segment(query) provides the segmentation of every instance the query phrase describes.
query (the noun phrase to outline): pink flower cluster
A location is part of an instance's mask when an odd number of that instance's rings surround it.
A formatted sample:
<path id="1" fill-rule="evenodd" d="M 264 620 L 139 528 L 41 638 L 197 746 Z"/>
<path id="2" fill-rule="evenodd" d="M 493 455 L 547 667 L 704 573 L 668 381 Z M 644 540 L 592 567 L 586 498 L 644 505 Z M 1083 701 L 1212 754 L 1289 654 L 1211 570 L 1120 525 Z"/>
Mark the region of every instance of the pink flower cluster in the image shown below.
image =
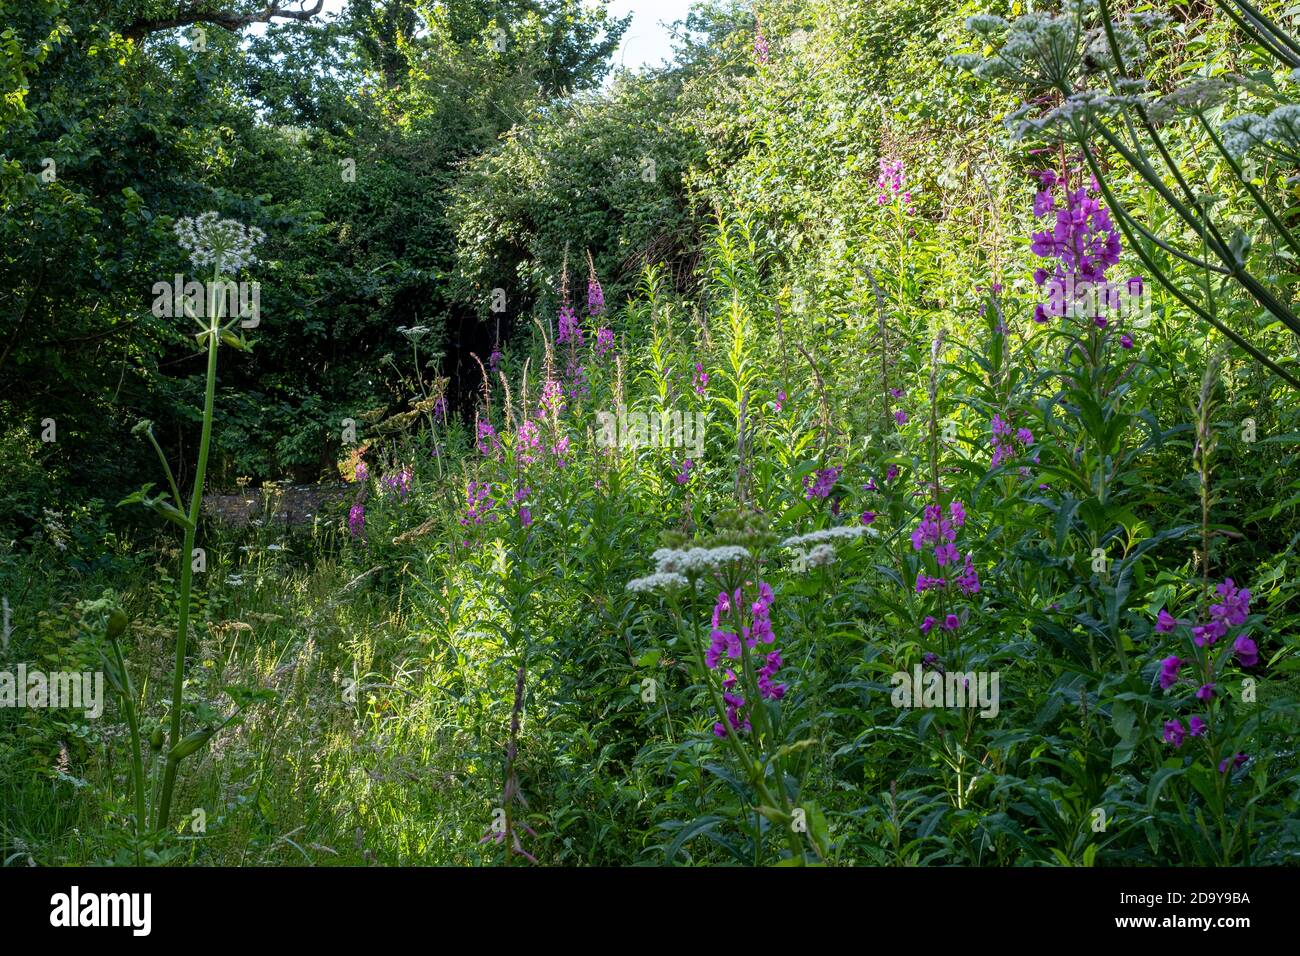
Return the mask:
<path id="1" fill-rule="evenodd" d="M 769 45 L 767 40 L 762 31 L 761 24 L 756 24 L 754 43 L 754 50 L 757 61 L 761 64 L 766 64 L 769 60 Z"/>
<path id="2" fill-rule="evenodd" d="M 408 465 L 397 472 L 384 476 L 381 480 L 381 486 L 387 491 L 397 493 L 401 499 L 405 500 L 409 492 L 413 476 L 412 470 Z"/>
<path id="3" fill-rule="evenodd" d="M 575 311 L 572 307 L 566 304 L 560 308 L 558 315 L 558 332 L 556 338 L 557 345 L 571 342 L 576 346 L 581 346 L 584 342 L 584 335 Z"/>
<path id="4" fill-rule="evenodd" d="M 490 421 L 486 419 L 479 419 L 477 427 L 476 449 L 485 456 L 495 455 L 501 448 L 500 441 L 495 430 Z"/>
<path id="5" fill-rule="evenodd" d="M 566 408 L 562 386 L 556 380 L 548 380 L 544 382 L 536 416 L 539 419 L 562 413 Z"/>
<path id="6" fill-rule="evenodd" d="M 467 508 L 465 516 L 461 518 L 461 525 L 478 525 L 486 521 L 496 520 L 496 515 L 492 512 L 496 501 L 490 496 L 491 488 L 490 483 L 471 480 L 467 488 Z"/>
<path id="7" fill-rule="evenodd" d="M 541 436 L 540 429 L 536 422 L 525 419 L 517 429 L 515 439 L 516 454 L 519 461 L 525 466 L 533 464 L 540 457 L 541 443 Z"/>
<path id="8" fill-rule="evenodd" d="M 696 363 L 692 383 L 697 395 L 704 396 L 709 379 L 709 375 L 704 371 L 701 363 Z"/>
<path id="9" fill-rule="evenodd" d="M 1002 419 L 999 415 L 995 414 L 991 421 L 993 455 L 990 464 L 991 469 L 997 468 L 1004 460 L 1020 458 L 1027 454 L 1029 447 L 1034 444 L 1034 434 L 1027 428 L 1014 429 L 1012 425 Z"/>
<path id="10" fill-rule="evenodd" d="M 834 488 L 842 472 L 842 468 L 833 466 L 815 471 L 814 475 L 805 477 L 802 481 L 806 500 L 821 499 L 828 497 Z"/>
<path id="11" fill-rule="evenodd" d="M 521 526 L 526 527 L 530 526 L 533 520 L 530 508 L 524 504 L 525 500 L 532 494 L 532 489 L 528 487 L 524 487 L 515 493 L 514 498 L 515 504 L 519 506 L 519 515 Z"/>
<path id="12" fill-rule="evenodd" d="M 1049 296 L 1064 297 L 1069 300 L 1036 305 L 1033 320 L 1043 325 L 1051 317 L 1082 305 L 1095 311 L 1090 317 L 1097 328 L 1106 328 L 1110 319 L 1096 310 L 1112 308 L 1114 298 L 1106 278 L 1107 270 L 1119 262 L 1122 246 L 1108 209 L 1090 194 L 1100 190 L 1094 177 L 1088 186 L 1070 191 L 1067 177 L 1050 170 L 1035 172 L 1040 184 L 1033 206 L 1034 217 L 1041 218 L 1055 212 L 1053 229 L 1032 233 L 1031 251 L 1040 257 L 1057 260 L 1051 272 L 1044 268 L 1035 269 L 1034 279 L 1039 288 L 1048 285 Z M 1143 281 L 1139 276 L 1129 280 L 1129 295 L 1141 294 Z M 1119 339 L 1125 350 L 1133 348 L 1132 338 L 1125 334 Z M 1064 195 L 1064 203 L 1058 203 L 1057 189 Z"/>
<path id="13" fill-rule="evenodd" d="M 1104 280 L 1107 269 L 1119 261 L 1121 250 L 1120 240 L 1107 208 L 1088 193 L 1099 189 L 1095 183 L 1070 192 L 1067 181 L 1050 169 L 1036 173 L 1042 187 L 1034 199 L 1034 216 L 1039 219 L 1055 210 L 1056 218 L 1053 230 L 1033 233 L 1031 251 L 1038 256 L 1058 260 L 1053 277 L 1063 281 L 1068 272 L 1080 280 L 1098 282 Z M 1036 285 L 1043 285 L 1050 276 L 1040 268 L 1035 274 Z M 1053 190 L 1059 186 L 1065 194 L 1065 203 L 1059 206 Z M 1047 321 L 1037 313 L 1035 320 Z"/>
<path id="14" fill-rule="evenodd" d="M 1249 613 L 1251 593 L 1248 589 L 1238 589 L 1232 579 L 1228 578 L 1216 587 L 1216 593 L 1221 599 L 1220 603 L 1212 604 L 1209 609 L 1210 622 L 1193 628 L 1194 642 L 1200 647 L 1214 644 L 1218 639 L 1226 635 L 1229 626 L 1238 627 L 1243 625 Z M 1252 642 L 1245 638 L 1251 646 L 1248 656 L 1254 658 L 1258 654 Z M 1244 635 L 1238 638 L 1238 642 L 1243 640 Z"/>
<path id="15" fill-rule="evenodd" d="M 576 400 L 589 394 L 589 387 L 584 366 L 576 358 L 572 358 L 566 363 L 565 378 L 563 393 L 566 397 Z"/>
<path id="16" fill-rule="evenodd" d="M 737 588 L 733 594 L 719 592 L 713 613 L 709 647 L 705 655 L 706 666 L 717 670 L 725 656 L 728 660 L 741 660 L 746 648 L 753 650 L 761 643 L 771 645 L 775 639 L 770 617 L 770 608 L 774 598 L 771 587 L 761 580 L 758 585 L 759 597 L 749 605 L 748 624 L 744 624 L 742 591 Z M 786 686 L 775 681 L 776 674 L 783 662 L 778 648 L 763 655 L 763 663 L 757 670 L 757 683 L 760 697 L 777 701 L 785 696 Z M 736 691 L 738 682 L 733 670 L 727 669 L 723 684 L 728 723 L 731 729 L 742 732 L 751 729 L 748 717 L 744 710 L 747 701 Z M 715 735 L 725 738 L 729 727 L 718 721 L 714 726 Z M 739 632 L 726 630 L 726 619 L 729 615 L 740 624 Z"/>
<path id="17" fill-rule="evenodd" d="M 973 564 L 973 554 L 969 552 L 963 557 L 955 543 L 958 529 L 964 526 L 967 517 L 962 501 L 952 501 L 946 517 L 940 504 L 934 503 L 926 506 L 923 519 L 913 531 L 911 539 L 914 550 L 923 551 L 930 547 L 936 565 L 940 568 L 951 567 L 951 582 L 963 594 L 968 596 L 979 592 L 981 587 L 978 574 Z M 950 580 L 920 572 L 917 576 L 915 588 L 917 593 L 946 588 Z M 942 624 L 945 629 L 955 631 L 960 624 L 956 615 L 948 614 Z M 933 618 L 927 617 L 922 625 L 922 633 L 928 633 L 935 623 Z"/>
<path id="18" fill-rule="evenodd" d="M 905 211 L 909 214 L 913 213 L 910 190 L 906 186 L 906 173 L 902 162 L 882 157 L 879 162 L 880 171 L 877 183 L 878 189 L 877 204 L 882 206 L 895 201 L 901 196 Z"/>
<path id="19" fill-rule="evenodd" d="M 552 454 L 556 459 L 556 463 L 561 467 L 567 466 L 567 459 L 570 449 L 570 440 L 567 435 L 562 437 L 552 446 L 550 450 Z"/>
<path id="20" fill-rule="evenodd" d="M 1211 648 L 1233 628 L 1244 627 L 1250 612 L 1251 591 L 1237 587 L 1230 577 L 1216 586 L 1217 601 L 1209 606 L 1207 623 L 1191 625 L 1192 644 L 1199 649 Z M 1187 737 L 1203 737 L 1210 728 L 1206 719 L 1199 715 L 1190 715 L 1186 729 L 1177 717 L 1164 723 L 1163 740 L 1177 749 Z M 1195 654 L 1201 667 L 1201 674 L 1191 682 L 1198 685 L 1194 695 L 1196 701 L 1207 702 L 1214 700 L 1216 685 L 1214 656 Z M 1259 664 L 1259 646 L 1245 633 L 1239 633 L 1231 647 L 1240 667 L 1251 668 Z M 1160 660 L 1158 682 L 1160 687 L 1167 691 L 1183 681 L 1179 672 L 1186 662 L 1174 653 Z M 1172 634 L 1181 625 L 1188 625 L 1162 608 L 1157 615 L 1155 630 L 1157 634 Z M 1221 774 L 1241 765 L 1249 759 L 1247 755 L 1234 751 L 1219 762 L 1218 769 Z"/>

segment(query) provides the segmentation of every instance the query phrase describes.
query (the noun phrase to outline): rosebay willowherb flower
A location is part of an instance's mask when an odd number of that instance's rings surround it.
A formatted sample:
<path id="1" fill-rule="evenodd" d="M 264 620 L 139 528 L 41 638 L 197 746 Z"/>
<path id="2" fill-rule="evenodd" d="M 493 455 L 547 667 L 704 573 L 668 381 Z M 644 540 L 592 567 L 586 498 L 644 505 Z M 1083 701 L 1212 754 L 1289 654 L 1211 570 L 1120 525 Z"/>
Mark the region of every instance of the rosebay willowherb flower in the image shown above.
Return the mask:
<path id="1" fill-rule="evenodd" d="M 821 499 L 828 497 L 835 486 L 842 471 L 842 467 L 831 466 L 823 469 L 819 469 L 811 476 L 805 477 L 803 483 L 806 500 Z"/>
<path id="2" fill-rule="evenodd" d="M 900 201 L 905 212 L 909 214 L 914 213 L 910 190 L 906 185 L 906 172 L 902 161 L 882 157 L 879 161 L 880 172 L 877 183 L 878 193 L 876 200 L 878 205 L 885 205 Z"/>
<path id="3" fill-rule="evenodd" d="M 1051 317 L 1078 316 L 1102 328 L 1133 310 L 1132 300 L 1142 292 L 1142 277 L 1133 277 L 1124 287 L 1123 295 L 1112 289 L 1105 273 L 1119 262 L 1122 247 L 1117 229 L 1106 206 L 1090 194 L 1100 191 L 1095 179 L 1075 190 L 1070 189 L 1070 171 L 1059 175 L 1051 169 L 1035 172 L 1040 187 L 1035 196 L 1032 212 L 1037 219 L 1055 214 L 1053 228 L 1033 233 L 1031 250 L 1036 256 L 1055 261 L 1052 272 L 1040 267 L 1034 271 L 1034 282 L 1048 293 L 1049 302 L 1036 305 L 1033 317 L 1041 325 Z"/>
<path id="4" fill-rule="evenodd" d="M 590 253 L 588 253 L 589 270 L 588 291 L 588 315 L 594 318 L 602 314 L 605 308 L 605 300 L 603 290 L 599 282 Z"/>
<path id="5" fill-rule="evenodd" d="M 584 343 L 584 334 L 579 320 L 573 307 L 566 304 L 558 310 L 558 332 L 556 338 L 556 344 L 563 344 L 571 342 L 577 347 L 581 347 Z"/>
<path id="6" fill-rule="evenodd" d="M 1241 765 L 1248 758 L 1235 750 L 1234 723 L 1227 697 L 1216 706 L 1216 690 L 1233 658 L 1240 669 L 1256 668 L 1259 663 L 1259 645 L 1247 634 L 1252 595 L 1249 589 L 1239 588 L 1230 577 L 1216 585 L 1214 593 L 1218 600 L 1210 603 L 1204 624 L 1177 618 L 1163 608 L 1159 611 L 1154 632 L 1161 635 L 1177 634 L 1181 627 L 1186 632 L 1177 639 L 1189 658 L 1183 659 L 1175 653 L 1160 659 L 1157 681 L 1163 692 L 1175 691 L 1184 685 L 1197 688 L 1190 697 L 1184 697 L 1176 704 L 1205 710 L 1204 714 L 1190 713 L 1186 732 L 1177 717 L 1164 723 L 1163 741 L 1180 750 L 1186 737 L 1199 738 L 1210 763 L 1217 760 L 1220 774 Z M 1237 629 L 1242 630 L 1232 643 L 1230 653 L 1218 653 L 1215 646 Z M 1180 672 L 1185 665 L 1195 672 L 1184 679 Z M 1219 759 L 1226 749 L 1229 755 Z"/>
<path id="7" fill-rule="evenodd" d="M 190 255 L 190 260 L 197 271 L 211 267 L 223 272 L 233 273 L 257 261 L 253 249 L 265 239 L 265 233 L 256 227 L 248 227 L 234 219 L 222 219 L 217 212 L 211 211 L 196 217 L 185 217 L 178 220 L 173 227 L 179 243 Z"/>

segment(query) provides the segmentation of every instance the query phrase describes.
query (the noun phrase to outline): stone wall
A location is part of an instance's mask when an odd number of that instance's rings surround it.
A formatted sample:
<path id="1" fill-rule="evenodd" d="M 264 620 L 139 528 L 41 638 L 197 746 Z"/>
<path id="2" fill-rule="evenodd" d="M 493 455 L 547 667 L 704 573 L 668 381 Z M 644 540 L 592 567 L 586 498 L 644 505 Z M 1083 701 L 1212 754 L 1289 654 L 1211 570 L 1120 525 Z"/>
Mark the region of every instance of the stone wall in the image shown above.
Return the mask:
<path id="1" fill-rule="evenodd" d="M 238 527 L 246 526 L 252 520 L 259 519 L 292 525 L 309 524 L 319 513 L 336 514 L 338 509 L 338 502 L 350 499 L 353 493 L 352 487 L 345 484 L 317 484 L 253 489 L 243 489 L 235 494 L 210 494 L 203 497 L 203 513 L 223 523 Z"/>

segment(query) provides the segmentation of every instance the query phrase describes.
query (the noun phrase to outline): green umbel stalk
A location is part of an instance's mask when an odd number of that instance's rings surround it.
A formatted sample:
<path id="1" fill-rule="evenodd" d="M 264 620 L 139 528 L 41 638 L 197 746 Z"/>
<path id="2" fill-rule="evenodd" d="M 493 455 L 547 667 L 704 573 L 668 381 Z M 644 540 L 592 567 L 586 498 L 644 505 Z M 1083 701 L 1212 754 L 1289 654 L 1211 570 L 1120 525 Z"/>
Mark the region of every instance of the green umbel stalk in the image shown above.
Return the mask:
<path id="1" fill-rule="evenodd" d="M 167 826 L 179 759 L 171 755 L 181 740 L 184 679 L 193 572 L 193 550 L 201 506 L 214 412 L 217 362 L 217 353 L 220 342 L 220 295 L 208 295 L 208 358 L 205 400 L 199 454 L 181 556 L 180 604 L 173 682 L 170 731 L 168 742 L 168 753 L 155 830 L 160 831 Z M 219 261 L 213 275 L 213 287 L 220 279 L 220 265 Z"/>

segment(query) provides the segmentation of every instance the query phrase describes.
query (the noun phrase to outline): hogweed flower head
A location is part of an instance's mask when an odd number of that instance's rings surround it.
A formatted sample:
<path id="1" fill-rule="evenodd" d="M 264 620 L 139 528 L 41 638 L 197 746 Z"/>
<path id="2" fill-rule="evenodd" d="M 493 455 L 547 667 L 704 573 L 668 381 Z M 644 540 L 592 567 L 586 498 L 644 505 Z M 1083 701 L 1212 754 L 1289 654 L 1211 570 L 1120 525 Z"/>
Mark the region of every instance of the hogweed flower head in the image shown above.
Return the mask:
<path id="1" fill-rule="evenodd" d="M 197 271 L 212 266 L 223 272 L 232 274 L 257 261 L 252 249 L 265 239 L 265 233 L 256 227 L 248 227 L 234 219 L 222 219 L 216 211 L 210 211 L 195 217 L 185 217 L 177 220 L 173 228 L 181 247 L 188 251 L 191 262 Z"/>
<path id="2" fill-rule="evenodd" d="M 647 576 L 630 580 L 626 586 L 626 590 L 635 593 L 643 593 L 657 591 L 670 591 L 689 586 L 689 580 L 684 576 L 675 572 L 657 572 Z"/>
<path id="3" fill-rule="evenodd" d="M 824 543 L 815 546 L 800 558 L 806 566 L 814 568 L 826 567 L 835 562 L 836 553 L 833 545 Z"/>
<path id="4" fill-rule="evenodd" d="M 846 525 L 823 529 L 784 539 L 781 543 L 784 548 L 799 549 L 806 546 L 841 541 L 855 540 L 865 535 L 877 536 L 878 530 L 865 526 L 850 526 Z"/>
<path id="5" fill-rule="evenodd" d="M 660 573 L 678 573 L 695 576 L 749 559 L 751 555 L 748 549 L 737 545 L 725 545 L 714 548 L 695 547 L 687 549 L 659 548 L 651 556 L 656 564 L 656 571 Z"/>

